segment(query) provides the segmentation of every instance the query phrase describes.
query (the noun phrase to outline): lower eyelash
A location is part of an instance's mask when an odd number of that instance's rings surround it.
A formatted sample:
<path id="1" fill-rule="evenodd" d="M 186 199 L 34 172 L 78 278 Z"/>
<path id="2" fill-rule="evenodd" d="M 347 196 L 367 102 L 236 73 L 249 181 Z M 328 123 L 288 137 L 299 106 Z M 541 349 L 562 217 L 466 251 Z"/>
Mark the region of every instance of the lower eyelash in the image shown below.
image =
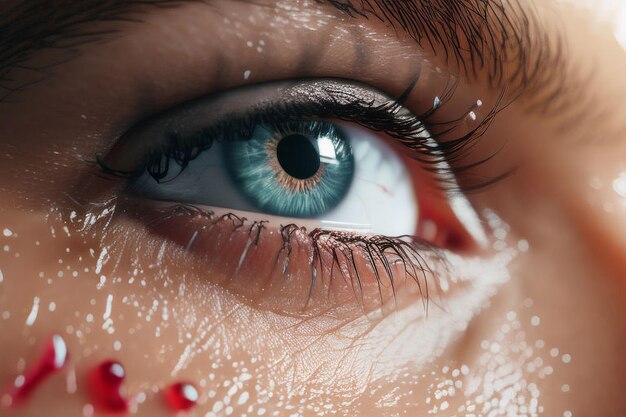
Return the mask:
<path id="1" fill-rule="evenodd" d="M 400 275 L 415 282 L 426 309 L 431 296 L 432 281 L 437 275 L 434 266 L 446 268 L 445 258 L 442 251 L 412 236 L 389 237 L 380 235 L 365 236 L 354 233 L 333 231 L 317 228 L 310 231 L 303 227 L 294 224 L 280 225 L 279 232 L 282 238 L 282 245 L 278 252 L 268 255 L 268 259 L 273 259 L 274 264 L 273 268 L 285 276 L 289 275 L 292 252 L 305 241 L 309 246 L 310 274 L 310 294 L 318 282 L 327 278 L 333 279 L 338 272 L 341 278 L 359 291 L 363 289 L 362 274 L 367 273 L 373 274 L 382 296 L 381 286 L 390 285 L 395 300 L 395 284 Z M 209 227 L 220 222 L 229 222 L 232 226 L 232 232 L 243 231 L 248 234 L 248 242 L 240 256 L 236 275 L 252 245 L 258 246 L 262 236 L 267 230 L 267 221 L 250 221 L 233 213 L 217 215 L 212 211 L 188 204 L 178 204 L 161 211 L 148 225 L 154 226 L 176 217 L 201 218 L 207 221 Z M 365 266 L 369 270 L 365 272 L 356 260 L 361 256 L 366 259 Z M 195 231 L 185 248 L 189 249 L 200 232 Z"/>

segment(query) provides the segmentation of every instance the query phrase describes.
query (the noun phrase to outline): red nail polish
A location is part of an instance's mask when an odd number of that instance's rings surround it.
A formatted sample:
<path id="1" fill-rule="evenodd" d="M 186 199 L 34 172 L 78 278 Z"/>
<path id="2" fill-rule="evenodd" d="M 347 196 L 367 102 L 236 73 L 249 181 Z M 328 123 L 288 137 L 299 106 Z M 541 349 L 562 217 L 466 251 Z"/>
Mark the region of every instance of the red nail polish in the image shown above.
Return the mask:
<path id="1" fill-rule="evenodd" d="M 62 337 L 58 335 L 54 335 L 46 343 L 39 359 L 37 363 L 23 374 L 17 377 L 13 384 L 4 391 L 7 393 L 2 396 L 2 405 L 7 406 L 13 406 L 18 405 L 29 397 L 36 388 L 46 379 L 51 375 L 64 367 L 68 360 L 68 356 L 67 347 Z"/>
<path id="2" fill-rule="evenodd" d="M 128 411 L 128 402 L 122 394 L 121 390 L 125 377 L 125 371 L 123 366 L 117 361 L 109 360 L 102 363 L 93 369 L 89 376 L 90 390 L 94 405 L 106 412 L 117 413 L 123 413 Z"/>
<path id="3" fill-rule="evenodd" d="M 171 409 L 175 411 L 186 411 L 194 407 L 197 403 L 199 396 L 198 391 L 194 385 L 190 383 L 180 382 L 181 383 L 176 383 L 169 386 L 165 389 L 165 398 Z"/>

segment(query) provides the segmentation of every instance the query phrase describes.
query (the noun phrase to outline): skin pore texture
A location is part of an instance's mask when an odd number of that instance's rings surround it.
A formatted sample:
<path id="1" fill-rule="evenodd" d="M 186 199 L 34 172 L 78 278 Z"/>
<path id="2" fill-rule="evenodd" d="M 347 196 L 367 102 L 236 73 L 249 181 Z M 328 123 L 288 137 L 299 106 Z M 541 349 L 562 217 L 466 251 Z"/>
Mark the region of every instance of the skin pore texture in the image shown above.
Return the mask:
<path id="1" fill-rule="evenodd" d="M 486 64 L 469 70 L 445 55 L 445 47 L 418 45 L 410 34 L 375 17 L 342 11 L 341 2 L 217 0 L 138 9 L 134 18 L 101 20 L 88 29 L 107 33 L 95 42 L 76 43 L 71 50 L 40 49 L 10 79 L 18 85 L 27 85 L 0 102 L 0 416 L 89 416 L 110 415 L 94 393 L 93 370 L 109 359 L 119 361 L 126 373 L 119 393 L 136 416 L 176 416 L 167 399 L 168 387 L 181 382 L 195 385 L 199 399 L 186 415 L 207 417 L 224 416 L 623 416 L 626 403 L 622 390 L 626 379 L 626 117 L 626 56 L 611 27 L 575 2 L 537 0 L 528 3 L 504 2 L 504 6 L 530 11 L 562 56 L 559 68 L 541 67 L 547 74 L 539 91 L 520 87 L 511 55 L 497 81 L 489 73 L 491 55 L 485 53 Z M 319 285 L 311 286 L 308 252 L 294 255 L 289 275 L 266 277 L 263 272 L 283 243 L 279 223 L 270 221 L 259 245 L 246 246 L 252 221 L 239 229 L 232 218 L 175 217 L 154 223 L 154 213 L 163 206 L 125 194 L 126 179 L 104 174 L 94 163 L 96 156 L 106 154 L 123 134 L 141 121 L 211 93 L 269 81 L 309 77 L 355 80 L 398 98 L 416 81 L 402 105 L 421 115 L 453 86 L 454 91 L 432 118 L 435 133 L 439 123 L 460 119 L 456 134 L 490 122 L 462 165 L 494 157 L 456 178 L 461 186 L 508 174 L 494 184 L 466 193 L 485 230 L 488 247 L 466 252 L 443 248 L 445 263 L 435 253 L 422 255 L 432 268 L 413 280 L 398 263 L 392 265 L 398 281 L 376 280 L 370 268 L 356 287 L 348 271 L 320 273 Z M 45 380 L 19 405 L 10 394 L 24 379 L 53 335 L 62 336 L 70 356 L 65 365 Z M 419 206 L 423 213 L 441 212 L 443 191 L 425 184 L 416 199 L 437 202 Z M 186 250 L 180 235 L 191 221 L 202 231 L 195 250 Z M 291 240 L 304 247 L 310 244 L 310 234 L 297 230 Z M 433 174 L 409 164 L 419 183 Z M 442 213 L 436 226 L 459 227 Z"/>

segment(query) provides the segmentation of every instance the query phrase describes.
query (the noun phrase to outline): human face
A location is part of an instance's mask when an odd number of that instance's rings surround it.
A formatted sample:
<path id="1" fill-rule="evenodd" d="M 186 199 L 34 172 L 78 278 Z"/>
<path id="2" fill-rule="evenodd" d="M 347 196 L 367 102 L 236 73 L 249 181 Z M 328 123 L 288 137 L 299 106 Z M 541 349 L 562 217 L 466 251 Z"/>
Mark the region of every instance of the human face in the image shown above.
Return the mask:
<path id="1" fill-rule="evenodd" d="M 608 416 L 623 416 L 626 369 L 626 75 L 625 6 L 605 1 L 503 0 L 369 1 L 292 0 L 5 2 L 0 20 L 0 192 L 0 414 L 14 416 L 122 415 L 167 416 L 183 411 L 192 416 Z"/>

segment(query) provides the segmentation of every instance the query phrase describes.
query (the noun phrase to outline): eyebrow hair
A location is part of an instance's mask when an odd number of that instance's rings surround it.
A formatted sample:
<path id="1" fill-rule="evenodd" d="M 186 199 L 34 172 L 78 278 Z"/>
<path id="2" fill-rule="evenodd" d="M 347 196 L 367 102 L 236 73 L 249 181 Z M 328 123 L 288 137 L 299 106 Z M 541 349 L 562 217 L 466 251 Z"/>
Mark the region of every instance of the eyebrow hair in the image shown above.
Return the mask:
<path id="1" fill-rule="evenodd" d="M 11 95 L 46 79 L 53 67 L 71 60 L 79 55 L 79 47 L 89 43 L 95 43 L 118 31 L 114 28 L 89 28 L 100 23 L 127 22 L 140 22 L 140 15 L 155 7 L 169 8 L 199 0 L 68 0 L 53 3 L 48 0 L 9 1 L 0 3 L 0 103 L 8 100 Z M 51 55 L 45 64 L 35 64 L 31 62 L 31 57 L 43 51 Z"/>
<path id="2" fill-rule="evenodd" d="M 528 3 L 521 5 L 522 0 L 501 0 L 315 0 L 321 4 L 326 4 L 353 18 L 377 19 L 409 35 L 422 49 L 429 50 L 462 75 L 474 80 L 479 79 L 488 83 L 489 87 L 507 89 L 507 95 L 531 97 L 534 105 L 541 105 L 541 111 L 547 112 L 560 106 L 567 82 L 562 70 L 567 64 L 564 45 L 558 32 L 544 28 L 538 14 Z M 183 3 L 196 2 L 210 3 L 210 0 L 104 0 L 97 1 L 66 0 L 61 7 L 46 0 L 31 0 L 27 2 L 16 1 L 11 8 L 7 3 L 0 7 L 0 88 L 0 101 L 7 100 L 11 94 L 43 79 L 52 66 L 71 59 L 78 54 L 78 47 L 88 42 L 96 42 L 116 30 L 90 29 L 96 23 L 118 21 L 140 21 L 140 15 L 151 7 L 174 7 Z M 34 54 L 45 50 L 59 56 L 46 66 L 29 65 L 29 58 Z M 14 75 L 19 71 L 40 74 L 15 86 Z"/>
<path id="3" fill-rule="evenodd" d="M 516 98 L 523 96 L 530 99 L 535 110 L 547 113 L 553 111 L 562 110 L 567 100 L 566 88 L 571 80 L 570 67 L 563 35 L 556 27 L 546 27 L 538 12 L 529 0 L 320 0 L 316 1 L 329 4 L 351 16 L 372 17 L 406 33 L 415 40 L 422 49 L 429 50 L 444 61 L 447 66 L 470 79 L 486 81 L 492 89 L 506 89 L 507 95 Z"/>

